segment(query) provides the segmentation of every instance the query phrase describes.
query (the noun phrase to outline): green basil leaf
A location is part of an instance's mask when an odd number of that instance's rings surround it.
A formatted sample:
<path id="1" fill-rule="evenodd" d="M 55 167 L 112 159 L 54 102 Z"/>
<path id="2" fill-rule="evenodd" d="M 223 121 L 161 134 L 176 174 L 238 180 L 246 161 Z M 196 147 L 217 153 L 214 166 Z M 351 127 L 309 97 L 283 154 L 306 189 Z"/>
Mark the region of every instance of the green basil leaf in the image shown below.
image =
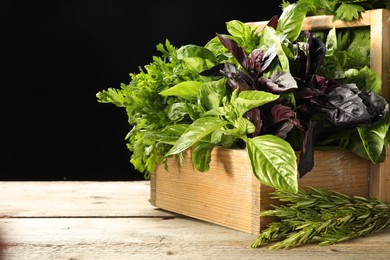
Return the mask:
<path id="1" fill-rule="evenodd" d="M 194 70 L 199 73 L 200 72 L 210 68 L 214 66 L 217 62 L 217 60 L 213 52 L 210 50 L 201 46 L 193 45 L 194 44 L 190 44 L 180 48 L 177 53 L 178 59 L 180 59 L 185 62 L 186 66 L 191 69 Z"/>
<path id="2" fill-rule="evenodd" d="M 226 22 L 226 26 L 227 30 L 232 36 L 241 38 L 245 37 L 245 33 L 246 28 L 245 24 L 241 21 L 237 20 L 232 20 L 228 22 Z"/>
<path id="3" fill-rule="evenodd" d="M 263 49 L 267 49 L 274 45 L 276 48 L 276 50 L 278 58 L 281 68 L 281 70 L 286 72 L 290 72 L 290 62 L 288 56 L 285 52 L 282 43 L 286 36 L 282 34 L 283 33 L 276 31 L 274 28 L 267 26 L 261 31 L 261 38 L 260 45 L 265 47 Z"/>
<path id="4" fill-rule="evenodd" d="M 181 121 L 184 117 L 185 115 L 189 114 L 188 108 L 190 107 L 184 102 L 176 102 L 169 106 L 168 107 L 167 115 L 170 120 L 174 122 L 176 122 Z"/>
<path id="5" fill-rule="evenodd" d="M 366 151 L 368 156 L 373 163 L 381 162 L 384 160 L 383 155 L 384 150 L 386 145 L 386 136 L 389 128 L 390 122 L 390 117 L 388 114 L 384 119 L 377 123 L 373 125 L 366 127 L 359 127 L 358 130 L 363 146 Z"/>
<path id="6" fill-rule="evenodd" d="M 249 138 L 246 140 L 247 144 L 247 153 L 249 157 L 253 172 L 257 179 L 262 183 L 276 189 L 295 193 L 298 191 L 297 160 L 295 152 L 287 141 L 273 135 L 264 135 L 253 138 Z"/>
<path id="7" fill-rule="evenodd" d="M 163 96 L 175 96 L 183 98 L 187 100 L 197 100 L 197 98 L 200 86 L 204 83 L 203 82 L 195 81 L 186 81 L 179 83 L 174 86 L 170 88 L 160 92 L 159 94 Z"/>
<path id="8" fill-rule="evenodd" d="M 214 63 L 218 62 L 213 52 L 208 49 L 204 47 L 191 44 L 182 47 L 178 49 L 177 54 L 179 59 L 194 58 L 199 58 L 212 61 Z"/>
<path id="9" fill-rule="evenodd" d="M 216 146 L 214 145 L 209 143 L 203 142 L 201 142 L 194 145 L 194 149 L 192 153 L 192 163 L 197 170 L 201 172 L 206 172 L 209 170 L 209 166 L 211 159 L 211 155 L 212 149 Z"/>
<path id="10" fill-rule="evenodd" d="M 351 35 L 350 42 L 349 46 L 345 49 L 347 56 L 347 65 L 346 63 L 347 68 L 355 68 L 359 69 L 371 63 L 370 62 L 370 29 L 365 27 L 359 27 L 354 29 Z"/>
<path id="11" fill-rule="evenodd" d="M 325 55 L 325 56 L 324 60 L 322 64 L 318 69 L 317 73 L 322 76 L 329 78 L 336 79 L 341 79 L 345 77 L 343 68 L 342 67 L 339 62 L 338 58 L 334 55 Z"/>
<path id="12" fill-rule="evenodd" d="M 377 73 L 367 66 L 366 66 L 359 70 L 355 69 L 350 69 L 348 70 L 343 74 L 347 77 L 342 81 L 345 82 L 353 82 L 357 85 L 360 90 L 368 90 L 372 91 L 377 94 L 380 94 L 382 90 L 382 82 L 380 77 Z"/>
<path id="13" fill-rule="evenodd" d="M 206 82 L 200 86 L 199 95 L 199 99 L 202 105 L 208 110 L 209 110 L 220 107 L 222 100 L 226 93 L 226 78 L 221 78 L 221 79 L 214 81 Z"/>
<path id="14" fill-rule="evenodd" d="M 177 125 L 172 125 L 165 127 L 162 131 L 162 138 L 158 141 L 165 143 L 173 145 L 180 137 L 185 131 L 189 126 L 189 124 L 175 124 Z"/>
<path id="15" fill-rule="evenodd" d="M 177 154 L 187 149 L 195 144 L 203 138 L 209 134 L 219 129 L 228 123 L 228 122 L 219 118 L 215 117 L 201 117 L 192 123 L 181 136 L 174 145 L 168 152 L 165 157 L 172 155 Z"/>
<path id="16" fill-rule="evenodd" d="M 304 4 L 299 4 L 295 3 L 290 5 L 285 8 L 284 9 L 278 21 L 277 31 L 279 31 L 286 35 L 290 42 L 294 42 L 298 37 L 301 31 L 302 25 L 306 16 L 307 8 L 308 7 Z"/>
<path id="17" fill-rule="evenodd" d="M 338 49 L 337 39 L 336 30 L 334 26 L 333 28 L 329 30 L 326 40 L 326 54 L 330 54 L 329 55 L 333 54 L 334 51 Z"/>
<path id="18" fill-rule="evenodd" d="M 268 92 L 253 90 L 249 90 L 247 91 L 241 91 L 236 99 L 232 100 L 232 104 L 235 109 L 236 109 L 238 117 L 239 116 L 241 116 L 248 111 L 254 108 L 261 106 L 277 99 L 280 96 Z"/>
<path id="19" fill-rule="evenodd" d="M 156 142 L 165 143 L 165 144 L 174 145 L 176 142 L 185 131 L 188 128 L 189 124 L 178 124 L 174 125 L 170 125 L 161 130 L 149 130 L 144 133 L 143 139 L 146 140 L 152 140 Z"/>
<path id="20" fill-rule="evenodd" d="M 243 117 L 239 117 L 238 119 L 234 121 L 234 127 L 236 128 L 226 130 L 223 132 L 227 135 L 233 135 L 240 136 L 250 134 L 254 132 L 255 132 L 255 126 L 251 121 L 246 118 Z"/>
<path id="21" fill-rule="evenodd" d="M 227 106 L 223 106 L 225 107 L 221 107 L 215 108 L 204 113 L 203 115 L 204 117 L 215 116 L 225 116 L 226 114 Z"/>

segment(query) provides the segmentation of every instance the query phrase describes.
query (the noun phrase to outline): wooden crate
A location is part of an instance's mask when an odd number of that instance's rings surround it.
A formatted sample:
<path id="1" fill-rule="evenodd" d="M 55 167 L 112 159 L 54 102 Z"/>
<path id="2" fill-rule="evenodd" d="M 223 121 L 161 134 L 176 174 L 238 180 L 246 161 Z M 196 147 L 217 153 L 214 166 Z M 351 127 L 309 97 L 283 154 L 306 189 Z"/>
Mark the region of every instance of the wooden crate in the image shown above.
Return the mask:
<path id="1" fill-rule="evenodd" d="M 184 164 L 180 167 L 176 158 L 169 159 L 168 166 L 168 173 L 161 164 L 151 176 L 151 204 L 157 207 L 206 221 L 257 235 L 272 219 L 259 217 L 259 211 L 270 208 L 270 203 L 274 203 L 268 194 L 273 191 L 270 187 L 261 184 L 253 175 L 245 150 L 238 150 L 217 148 L 213 150 L 210 171 L 203 173 L 199 172 L 192 167 L 190 151 L 186 151 Z M 299 187 L 303 188 L 311 186 L 321 187 L 338 191 L 351 195 L 370 196 L 390 202 L 390 159 L 386 159 L 384 163 L 372 164 L 350 152 L 342 149 L 338 149 L 331 151 L 315 151 L 315 165 L 312 171 L 299 180 Z M 389 35 L 390 11 L 383 9 L 366 11 L 358 21 L 350 22 L 332 22 L 332 16 L 322 16 L 306 17 L 302 30 L 330 29 L 334 26 L 338 28 L 365 26 L 370 26 L 371 42 L 371 68 L 379 74 L 382 79 L 383 94 L 388 100 L 390 96 L 390 54 Z M 247 23 L 252 26 L 256 26 L 259 30 L 266 25 L 267 21 Z"/>
<path id="2" fill-rule="evenodd" d="M 209 171 L 202 173 L 193 168 L 191 161 L 191 152 L 186 150 L 184 163 L 180 166 L 176 157 L 169 159 L 168 166 L 168 171 L 165 171 L 164 166 L 160 165 L 151 177 L 151 205 L 170 211 L 218 224 L 249 233 L 258 233 L 272 219 L 266 218 L 260 219 L 259 212 L 263 209 L 268 209 L 272 200 L 269 194 L 273 189 L 260 183 L 254 176 L 245 150 L 238 150 L 219 148 L 215 148 L 212 153 L 212 157 Z M 299 187 L 318 186 L 335 190 L 351 195 L 369 196 L 369 163 L 348 151 L 340 149 L 329 151 L 315 151 L 315 165 L 312 171 L 299 180 Z"/>

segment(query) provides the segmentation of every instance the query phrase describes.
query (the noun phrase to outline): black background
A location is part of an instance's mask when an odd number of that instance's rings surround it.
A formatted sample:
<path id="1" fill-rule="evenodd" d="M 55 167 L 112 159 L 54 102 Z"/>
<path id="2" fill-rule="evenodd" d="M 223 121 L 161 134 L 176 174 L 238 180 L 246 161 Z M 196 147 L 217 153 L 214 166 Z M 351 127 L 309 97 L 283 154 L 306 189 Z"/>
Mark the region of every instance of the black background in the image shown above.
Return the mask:
<path id="1" fill-rule="evenodd" d="M 84 0 L 74 1 L 32 1 L 2 0 L 0 4 L 0 47 L 1 51 L 0 134 L 0 180 L 130 180 L 143 179 L 143 174 L 135 171 L 129 161 L 130 153 L 126 148 L 124 137 L 130 129 L 124 109 L 110 104 L 97 103 L 96 93 L 109 87 L 119 87 L 120 83 L 129 83 L 129 72 L 138 72 L 138 67 L 150 63 L 153 55 L 158 55 L 156 45 L 168 39 L 176 47 L 191 43 L 203 45 L 217 33 L 226 33 L 225 22 L 235 19 L 245 22 L 266 20 L 281 13 L 280 1 L 201 1 L 161 0 L 157 1 Z"/>

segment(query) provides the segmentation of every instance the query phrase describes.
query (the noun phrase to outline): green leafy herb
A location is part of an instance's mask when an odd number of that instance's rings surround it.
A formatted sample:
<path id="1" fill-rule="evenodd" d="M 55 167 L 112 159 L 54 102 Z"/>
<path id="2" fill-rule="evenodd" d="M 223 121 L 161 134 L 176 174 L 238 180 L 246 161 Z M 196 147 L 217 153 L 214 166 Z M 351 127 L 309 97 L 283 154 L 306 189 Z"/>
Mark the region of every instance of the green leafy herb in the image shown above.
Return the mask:
<path id="1" fill-rule="evenodd" d="M 131 79 L 130 84 L 121 84 L 121 89 L 110 88 L 97 93 L 97 100 L 102 103 L 111 103 L 119 107 L 125 108 L 128 116 L 129 124 L 133 127 L 126 137 L 128 149 L 132 152 L 130 161 L 138 171 L 145 173 L 145 178 L 149 179 L 149 174 L 155 169 L 156 165 L 165 162 L 165 154 L 179 137 L 178 132 L 171 132 L 173 126 L 178 124 L 187 126 L 200 116 L 201 110 L 197 105 L 196 100 L 197 90 L 202 81 L 198 70 L 204 70 L 216 64 L 212 63 L 216 60 L 211 51 L 202 47 L 190 45 L 177 49 L 168 40 L 163 44 L 158 44 L 157 49 L 162 55 L 153 57 L 153 61 L 149 64 L 140 69 L 139 73 L 130 73 Z M 181 89 L 178 95 L 171 96 L 168 89 L 173 87 Z"/>
<path id="2" fill-rule="evenodd" d="M 176 49 L 169 41 L 156 46 L 161 56 L 155 56 L 150 64 L 140 68 L 139 73 L 130 73 L 131 81 L 127 84 L 122 84 L 120 89 L 109 88 L 96 94 L 98 102 L 109 103 L 126 109 L 129 123 L 132 127 L 126 138 L 127 146 L 132 153 L 130 162 L 148 178 L 158 164 L 166 164 L 167 158 L 176 155 L 180 157 L 184 150 L 192 148 L 192 163 L 201 173 L 208 170 L 213 148 L 219 146 L 234 149 L 246 149 L 254 175 L 261 182 L 276 189 L 292 192 L 298 192 L 298 178 L 311 170 L 314 164 L 314 147 L 318 145 L 335 145 L 349 149 L 365 159 L 378 163 L 384 161 L 384 152 L 389 143 L 389 103 L 380 95 L 381 79 L 369 67 L 370 35 L 366 29 L 349 31 L 345 29 L 318 32 L 300 31 L 306 14 L 324 3 L 324 10 L 345 10 L 346 17 L 356 17 L 356 7 L 353 13 L 347 4 L 367 6 L 364 1 L 301 0 L 292 4 L 286 2 L 280 20 L 274 15 L 265 28 L 258 33 L 255 28 L 235 19 L 226 23 L 228 34 L 218 34 L 203 46 L 189 44 Z M 296 159 L 296 150 L 300 150 L 300 160 Z"/>
<path id="3" fill-rule="evenodd" d="M 390 4 L 390 0 L 307 0 L 285 1 L 283 0 L 282 7 L 283 9 L 288 7 L 291 3 L 295 2 L 300 4 L 304 4 L 308 7 L 307 14 L 310 15 L 334 15 L 334 20 L 351 21 L 360 17 L 361 13 L 367 10 L 377 9 L 382 8 L 389 8 Z"/>
<path id="4" fill-rule="evenodd" d="M 257 247 L 271 243 L 270 248 L 275 250 L 280 249 L 287 249 L 309 243 L 317 243 L 320 245 L 328 245 L 337 243 L 359 237 L 363 237 L 386 228 L 390 227 L 390 205 L 379 200 L 360 197 L 350 197 L 344 194 L 319 188 L 311 188 L 304 192 L 301 188 L 298 193 L 292 193 L 285 191 L 277 191 L 273 193 L 274 198 L 278 199 L 284 204 L 280 206 L 272 206 L 273 209 L 261 211 L 260 216 L 266 216 L 277 217 L 279 220 L 269 224 L 267 228 L 262 231 L 256 240 L 251 243 L 251 247 Z"/>

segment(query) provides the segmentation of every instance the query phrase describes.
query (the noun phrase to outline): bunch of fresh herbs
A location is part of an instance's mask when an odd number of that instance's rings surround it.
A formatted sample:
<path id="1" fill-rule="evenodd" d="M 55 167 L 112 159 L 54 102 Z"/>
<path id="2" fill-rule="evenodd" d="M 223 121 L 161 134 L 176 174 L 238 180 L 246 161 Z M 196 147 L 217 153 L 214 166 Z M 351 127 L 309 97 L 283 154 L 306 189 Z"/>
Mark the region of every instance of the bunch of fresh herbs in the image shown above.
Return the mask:
<path id="1" fill-rule="evenodd" d="M 204 46 L 189 44 L 176 49 L 168 40 L 156 47 L 162 54 L 153 58 L 153 62 L 141 68 L 139 73 L 132 73 L 130 84 L 122 84 L 120 89 L 111 88 L 97 93 L 98 102 L 111 103 L 126 109 L 132 129 L 126 137 L 128 147 L 132 152 L 131 161 L 137 170 L 145 173 L 146 179 L 157 165 L 165 163 L 167 158 L 174 155 L 181 155 L 183 151 L 192 148 L 192 163 L 201 173 L 208 170 L 213 148 L 219 146 L 234 149 L 246 149 L 255 176 L 264 184 L 279 190 L 298 192 L 298 177 L 312 170 L 314 148 L 318 146 L 346 148 L 375 163 L 383 162 L 388 141 L 388 131 L 390 123 L 389 105 L 381 95 L 381 81 L 378 75 L 371 70 L 366 59 L 370 48 L 355 48 L 359 45 L 367 46 L 367 35 L 334 29 L 324 32 L 302 32 L 301 28 L 310 6 L 302 1 L 285 7 L 280 17 L 274 16 L 261 32 L 240 21 L 234 20 L 226 23 L 228 34 L 218 34 Z M 300 151 L 299 166 L 296 157 L 296 151 Z"/>
<path id="2" fill-rule="evenodd" d="M 389 141 L 390 116 L 388 103 L 381 95 L 381 79 L 369 67 L 370 41 L 369 28 L 337 29 L 307 32 L 301 32 L 302 21 L 307 15 L 334 14 L 334 19 L 348 20 L 357 19 L 364 10 L 389 7 L 389 1 L 335 0 L 299 0 L 292 4 L 283 0 L 283 12 L 280 18 L 273 16 L 261 32 L 235 19 L 226 23 L 228 34 L 218 34 L 204 46 L 188 45 L 176 49 L 169 41 L 156 45 L 161 55 L 155 56 L 150 64 L 141 68 L 139 72 L 130 74 L 131 80 L 129 84 L 122 84 L 120 89 L 111 88 L 97 93 L 98 102 L 109 103 L 126 109 L 129 123 L 133 128 L 126 137 L 128 149 L 132 152 L 131 163 L 148 178 L 157 165 L 165 163 L 168 157 L 181 154 L 184 150 L 192 148 L 192 162 L 196 169 L 203 172 L 208 170 L 213 148 L 219 146 L 234 149 L 246 149 L 255 176 L 263 183 L 275 188 L 274 196 L 284 204 L 261 212 L 261 216 L 275 217 L 280 220 L 270 224 L 250 246 L 256 247 L 273 242 L 271 249 L 284 249 L 308 243 L 317 242 L 321 245 L 327 245 L 370 234 L 390 226 L 390 206 L 378 200 L 358 197 L 352 198 L 340 193 L 314 188 L 304 191 L 298 188 L 297 179 L 312 169 L 314 163 L 313 154 L 315 148 L 330 149 L 337 147 L 345 148 L 374 163 L 383 162 Z M 295 158 L 298 150 L 301 159 Z"/>
<path id="3" fill-rule="evenodd" d="M 363 237 L 386 228 L 390 227 L 390 205 L 376 199 L 370 199 L 356 196 L 350 197 L 344 194 L 317 188 L 309 188 L 307 191 L 301 190 L 297 193 L 291 193 L 283 191 L 277 191 L 272 194 L 274 197 L 284 203 L 280 206 L 273 206 L 273 209 L 265 210 L 260 213 L 262 217 L 275 217 L 279 220 L 271 223 L 266 229 L 262 230 L 257 239 L 251 243 L 251 247 L 259 247 L 263 245 L 270 244 L 269 248 L 276 250 L 279 249 L 286 249 L 310 243 L 317 243 L 320 245 L 329 245 L 359 237 Z"/>

